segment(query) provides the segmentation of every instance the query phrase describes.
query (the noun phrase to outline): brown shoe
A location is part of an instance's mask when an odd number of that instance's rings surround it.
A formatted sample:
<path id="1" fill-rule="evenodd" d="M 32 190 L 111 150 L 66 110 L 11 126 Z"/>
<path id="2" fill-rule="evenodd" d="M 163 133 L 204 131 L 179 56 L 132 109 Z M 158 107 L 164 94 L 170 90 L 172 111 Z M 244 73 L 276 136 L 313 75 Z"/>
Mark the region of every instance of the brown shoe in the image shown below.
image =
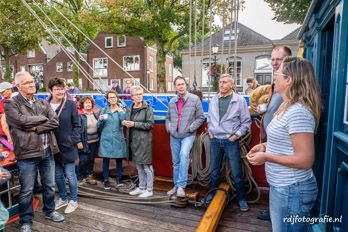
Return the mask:
<path id="1" fill-rule="evenodd" d="M 86 183 L 90 184 L 91 185 L 96 185 L 97 183 L 97 182 L 92 176 L 88 176 L 86 179 Z"/>

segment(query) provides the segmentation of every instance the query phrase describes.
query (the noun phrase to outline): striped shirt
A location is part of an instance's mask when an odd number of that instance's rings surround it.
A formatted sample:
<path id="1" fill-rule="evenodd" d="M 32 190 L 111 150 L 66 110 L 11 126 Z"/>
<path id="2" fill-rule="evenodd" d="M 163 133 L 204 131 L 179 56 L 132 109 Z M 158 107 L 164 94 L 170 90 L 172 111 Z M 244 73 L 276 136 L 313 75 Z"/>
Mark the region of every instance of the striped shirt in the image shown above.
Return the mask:
<path id="1" fill-rule="evenodd" d="M 290 156 L 294 154 L 291 138 L 291 134 L 298 133 L 314 133 L 315 127 L 315 121 L 313 116 L 309 110 L 303 105 L 299 103 L 296 103 L 291 106 L 281 115 L 275 115 L 273 119 L 267 128 L 267 152 L 279 155 L 285 155 Z M 307 180 L 313 176 L 312 168 L 307 170 L 287 167 L 276 163 L 266 162 L 265 168 L 268 183 L 273 186 L 277 187 L 290 185 L 298 182 Z"/>

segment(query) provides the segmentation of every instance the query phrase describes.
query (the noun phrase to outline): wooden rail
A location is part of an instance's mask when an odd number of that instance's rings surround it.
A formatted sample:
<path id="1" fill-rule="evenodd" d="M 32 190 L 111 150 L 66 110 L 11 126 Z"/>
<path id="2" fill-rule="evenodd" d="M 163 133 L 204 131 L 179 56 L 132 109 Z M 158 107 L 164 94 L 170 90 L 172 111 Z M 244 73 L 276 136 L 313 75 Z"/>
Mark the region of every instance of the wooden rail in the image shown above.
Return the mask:
<path id="1" fill-rule="evenodd" d="M 201 221 L 197 228 L 196 227 L 196 232 L 214 232 L 216 229 L 218 225 L 226 204 L 227 202 L 227 197 L 224 191 L 217 191 L 213 199 L 208 208 L 203 216 Z M 226 191 L 230 191 L 230 187 L 228 183 L 224 182 L 219 185 L 219 188 L 225 189 Z"/>

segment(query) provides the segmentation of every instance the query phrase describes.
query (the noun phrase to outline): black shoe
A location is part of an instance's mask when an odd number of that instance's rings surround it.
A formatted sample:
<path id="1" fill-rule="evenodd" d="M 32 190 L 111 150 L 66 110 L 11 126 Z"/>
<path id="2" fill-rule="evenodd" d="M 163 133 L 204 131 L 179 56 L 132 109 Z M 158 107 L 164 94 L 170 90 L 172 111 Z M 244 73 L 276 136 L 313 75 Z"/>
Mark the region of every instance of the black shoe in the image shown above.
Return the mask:
<path id="1" fill-rule="evenodd" d="M 104 181 L 104 189 L 107 190 L 111 189 L 110 183 L 107 179 L 107 181 Z"/>
<path id="2" fill-rule="evenodd" d="M 257 216 L 258 219 L 263 220 L 269 221 L 270 219 L 270 211 L 268 210 L 263 210 L 265 211 L 260 211 Z"/>

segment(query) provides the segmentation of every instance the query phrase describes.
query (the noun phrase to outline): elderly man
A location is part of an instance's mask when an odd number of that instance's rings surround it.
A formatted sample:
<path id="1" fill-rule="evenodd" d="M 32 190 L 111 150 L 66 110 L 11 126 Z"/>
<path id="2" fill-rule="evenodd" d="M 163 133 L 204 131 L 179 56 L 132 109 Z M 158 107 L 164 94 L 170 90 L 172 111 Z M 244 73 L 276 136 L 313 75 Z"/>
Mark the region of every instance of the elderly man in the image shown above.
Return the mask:
<path id="1" fill-rule="evenodd" d="M 184 77 L 179 76 L 174 79 L 174 84 L 178 94 L 177 96 L 171 99 L 168 105 L 168 113 L 166 117 L 166 128 L 170 135 L 170 142 L 173 164 L 173 173 L 174 187 L 166 193 L 169 195 L 175 194 L 179 197 L 185 197 L 185 190 L 187 183 L 189 163 L 189 156 L 195 137 L 196 131 L 202 124 L 205 120 L 201 101 L 198 96 L 192 94 L 187 92 L 187 84 Z"/>
<path id="2" fill-rule="evenodd" d="M 207 118 L 208 124 L 208 129 L 211 140 L 211 186 L 212 194 L 208 197 L 210 201 L 214 193 L 214 189 L 218 187 L 218 181 L 220 173 L 221 164 L 223 160 L 223 155 L 225 154 L 227 158 L 229 166 L 232 170 L 232 174 L 231 178 L 236 189 L 237 198 L 241 211 L 248 211 L 248 205 L 245 199 L 244 179 L 241 167 L 239 143 L 239 139 L 249 131 L 251 123 L 251 119 L 245 99 L 233 91 L 234 86 L 234 82 L 232 78 L 229 74 L 224 74 L 220 77 L 219 84 L 219 93 L 213 97 L 210 104 Z"/>
<path id="3" fill-rule="evenodd" d="M 55 168 L 53 154 L 58 153 L 57 143 L 52 130 L 58 127 L 58 123 L 57 116 L 48 103 L 33 96 L 36 91 L 34 79 L 28 72 L 18 72 L 15 77 L 15 81 L 19 90 L 18 95 L 4 102 L 4 108 L 13 141 L 16 158 L 19 171 L 20 190 L 19 197 L 19 209 L 21 229 L 22 232 L 28 232 L 32 231 L 32 222 L 34 214 L 32 204 L 34 183 L 38 170 L 40 174 L 43 190 L 43 213 L 45 217 L 56 222 L 60 222 L 64 220 L 63 216 L 55 211 L 55 206 L 54 199 L 55 195 L 54 184 L 54 172 Z"/>

